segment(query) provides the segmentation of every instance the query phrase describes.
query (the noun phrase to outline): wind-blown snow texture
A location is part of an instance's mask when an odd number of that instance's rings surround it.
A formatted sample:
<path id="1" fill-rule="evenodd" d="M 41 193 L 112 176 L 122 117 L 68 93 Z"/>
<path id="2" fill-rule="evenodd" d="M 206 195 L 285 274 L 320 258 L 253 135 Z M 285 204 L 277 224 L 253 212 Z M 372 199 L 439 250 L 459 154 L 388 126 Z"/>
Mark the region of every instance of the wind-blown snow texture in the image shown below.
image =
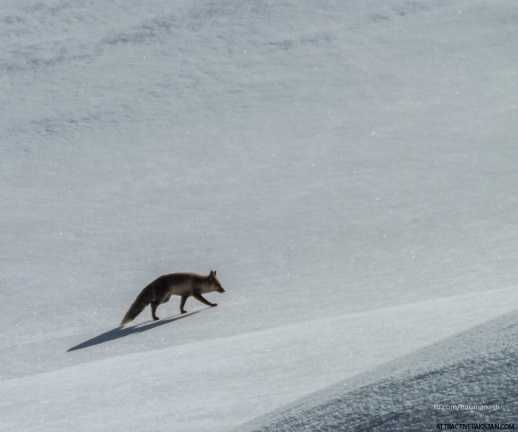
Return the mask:
<path id="1" fill-rule="evenodd" d="M 516 421 L 515 383 L 518 231 L 517 165 L 518 107 L 518 5 L 513 1 L 268 1 L 5 0 L 0 6 L 0 166 L 1 288 L 3 309 L 0 318 L 0 430 L 80 431 L 125 430 L 226 431 L 235 428 L 337 430 L 436 430 L 433 404 L 499 401 L 503 408 L 487 421 Z M 220 306 L 209 309 L 192 299 L 185 305 L 190 314 L 179 317 L 178 298 L 159 308 L 160 321 L 151 324 L 148 309 L 126 330 L 116 327 L 140 289 L 160 274 L 177 271 L 207 272 L 215 267 L 227 293 L 207 295 Z M 462 372 L 465 367 L 490 380 L 491 398 L 484 383 Z M 410 359 L 418 359 L 406 378 L 397 373 Z M 451 420 L 478 421 L 465 413 L 451 414 Z M 450 341 L 465 341 L 466 349 L 452 348 Z M 436 377 L 449 392 L 436 391 Z M 329 409 L 335 414 L 325 420 L 319 415 Z M 466 391 L 482 400 L 466 400 Z"/>
<path id="2" fill-rule="evenodd" d="M 512 313 L 451 337 L 404 357 L 313 394 L 289 406 L 255 420 L 244 426 L 240 431 L 290 431 L 307 430 L 330 431 L 342 430 L 361 431 L 379 431 L 390 430 L 405 431 L 432 430 L 437 424 L 458 423 L 507 424 L 511 418 L 515 422 L 518 410 L 517 378 L 518 374 L 517 352 L 515 342 L 517 319 Z"/>

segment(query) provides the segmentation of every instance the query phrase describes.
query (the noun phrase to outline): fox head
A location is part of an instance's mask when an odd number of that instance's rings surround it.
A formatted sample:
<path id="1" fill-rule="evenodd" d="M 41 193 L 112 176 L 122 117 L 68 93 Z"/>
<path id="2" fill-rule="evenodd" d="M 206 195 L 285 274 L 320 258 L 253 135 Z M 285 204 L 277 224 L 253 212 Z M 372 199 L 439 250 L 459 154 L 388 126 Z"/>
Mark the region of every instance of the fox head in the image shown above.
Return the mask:
<path id="1" fill-rule="evenodd" d="M 223 287 L 221 285 L 219 281 L 216 276 L 216 271 L 211 270 L 209 275 L 208 277 L 209 283 L 211 287 L 215 291 L 222 293 L 226 292 L 225 291 Z"/>

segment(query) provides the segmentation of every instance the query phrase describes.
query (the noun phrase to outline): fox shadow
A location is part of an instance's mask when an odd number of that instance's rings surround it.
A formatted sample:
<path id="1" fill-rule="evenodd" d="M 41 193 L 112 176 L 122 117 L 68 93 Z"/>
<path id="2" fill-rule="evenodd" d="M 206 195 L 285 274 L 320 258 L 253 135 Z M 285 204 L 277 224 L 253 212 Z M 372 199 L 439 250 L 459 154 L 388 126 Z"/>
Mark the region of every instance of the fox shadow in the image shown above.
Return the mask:
<path id="1" fill-rule="evenodd" d="M 195 311 L 180 315 L 176 315 L 162 320 L 155 321 L 149 320 L 139 324 L 129 327 L 118 327 L 103 333 L 68 349 L 67 352 L 70 352 L 90 347 L 129 336 L 132 335 L 142 333 L 167 324 L 199 313 L 201 310 Z"/>

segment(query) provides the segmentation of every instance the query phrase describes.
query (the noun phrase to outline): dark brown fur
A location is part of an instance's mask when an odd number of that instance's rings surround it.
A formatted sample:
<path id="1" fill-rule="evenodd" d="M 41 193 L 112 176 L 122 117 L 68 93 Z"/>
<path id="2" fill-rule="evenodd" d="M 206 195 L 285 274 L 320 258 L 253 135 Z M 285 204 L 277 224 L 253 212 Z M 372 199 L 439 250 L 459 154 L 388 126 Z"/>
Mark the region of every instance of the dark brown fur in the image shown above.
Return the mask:
<path id="1" fill-rule="evenodd" d="M 180 308 L 181 314 L 186 313 L 184 308 L 187 298 L 191 296 L 203 303 L 212 307 L 218 305 L 210 302 L 201 295 L 203 294 L 215 291 L 222 293 L 225 292 L 216 276 L 216 271 L 211 271 L 208 277 L 193 273 L 175 273 L 161 276 L 156 279 L 145 287 L 137 297 L 122 320 L 121 327 L 132 321 L 140 314 L 147 305 L 151 305 L 152 319 L 159 320 L 156 311 L 159 305 L 168 302 L 172 295 L 177 295 L 181 296 Z"/>

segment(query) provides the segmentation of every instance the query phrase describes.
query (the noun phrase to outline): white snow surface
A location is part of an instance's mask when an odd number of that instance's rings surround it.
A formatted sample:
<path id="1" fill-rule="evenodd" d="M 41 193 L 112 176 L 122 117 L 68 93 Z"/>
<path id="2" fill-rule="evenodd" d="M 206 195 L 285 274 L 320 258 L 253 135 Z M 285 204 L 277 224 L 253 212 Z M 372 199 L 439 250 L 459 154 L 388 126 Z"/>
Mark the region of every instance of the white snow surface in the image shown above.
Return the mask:
<path id="1" fill-rule="evenodd" d="M 344 1 L 322 0 L 140 0 L 4 0 L 0 5 L 0 206 L 0 295 L 0 431 L 230 431 L 234 429 L 297 430 L 436 430 L 433 403 L 464 403 L 466 387 L 477 403 L 501 402 L 500 421 L 517 421 L 515 360 L 517 339 L 518 173 L 518 5 L 514 0 Z M 219 306 L 211 309 L 189 298 L 186 315 L 179 315 L 178 297 L 157 309 L 161 320 L 151 323 L 149 308 L 125 329 L 116 327 L 141 288 L 161 274 L 187 270 L 206 274 L 214 268 L 227 292 L 206 295 Z M 352 419 L 350 406 L 330 425 L 320 422 L 321 406 L 334 407 L 338 393 L 341 407 L 371 400 L 378 411 Z M 491 371 L 491 384 L 458 386 L 454 377 L 470 364 L 482 376 Z M 398 375 L 406 366 L 426 377 L 419 385 Z M 293 423 L 293 405 L 303 400 L 300 423 Z M 429 383 L 442 370 L 439 389 Z"/>

